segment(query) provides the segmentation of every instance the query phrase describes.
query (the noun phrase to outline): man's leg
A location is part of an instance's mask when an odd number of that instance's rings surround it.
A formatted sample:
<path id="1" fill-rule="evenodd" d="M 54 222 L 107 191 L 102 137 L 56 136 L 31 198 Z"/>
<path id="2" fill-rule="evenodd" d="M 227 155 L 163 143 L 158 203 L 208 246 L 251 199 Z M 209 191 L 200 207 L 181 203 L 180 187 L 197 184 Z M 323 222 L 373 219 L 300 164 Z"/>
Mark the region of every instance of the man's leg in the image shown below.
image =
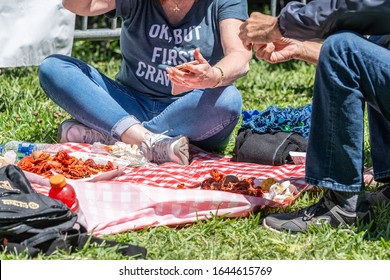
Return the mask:
<path id="1" fill-rule="evenodd" d="M 306 180 L 309 184 L 326 188 L 325 196 L 317 203 L 296 213 L 271 215 L 264 220 L 264 225 L 276 231 L 287 230 L 295 232 L 306 231 L 309 226 L 327 223 L 333 226 L 345 226 L 354 225 L 357 218 L 369 221 L 371 217 L 363 190 L 363 168 L 364 110 L 365 102 L 369 102 L 373 106 L 378 106 L 377 89 L 378 91 L 378 54 L 388 51 L 353 33 L 344 33 L 334 34 L 326 40 L 322 48 L 316 74 L 313 96 L 313 107 L 306 163 Z M 387 97 L 382 97 L 382 102 Z"/>

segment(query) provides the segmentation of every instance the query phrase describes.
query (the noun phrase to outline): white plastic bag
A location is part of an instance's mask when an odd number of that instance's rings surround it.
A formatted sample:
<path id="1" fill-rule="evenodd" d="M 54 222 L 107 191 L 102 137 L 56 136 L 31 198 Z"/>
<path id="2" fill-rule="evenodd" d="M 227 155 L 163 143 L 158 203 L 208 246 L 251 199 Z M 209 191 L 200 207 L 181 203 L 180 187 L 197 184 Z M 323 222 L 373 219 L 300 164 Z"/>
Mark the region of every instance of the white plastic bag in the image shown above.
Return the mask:
<path id="1" fill-rule="evenodd" d="M 71 53 L 75 23 L 75 15 L 62 7 L 62 0 L 0 0 L 0 68 L 39 65 L 44 58 L 51 54 L 64 54 L 68 55 Z"/>

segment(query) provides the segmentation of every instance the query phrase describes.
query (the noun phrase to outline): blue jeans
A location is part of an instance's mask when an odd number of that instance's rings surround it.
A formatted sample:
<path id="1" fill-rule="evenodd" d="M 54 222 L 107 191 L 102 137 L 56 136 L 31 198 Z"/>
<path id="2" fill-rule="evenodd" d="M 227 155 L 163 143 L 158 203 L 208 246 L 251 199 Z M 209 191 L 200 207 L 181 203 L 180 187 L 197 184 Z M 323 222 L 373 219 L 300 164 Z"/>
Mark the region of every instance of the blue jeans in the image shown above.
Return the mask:
<path id="1" fill-rule="evenodd" d="M 353 192 L 361 191 L 364 187 L 363 176 L 364 152 L 364 111 L 367 106 L 370 137 L 371 156 L 373 161 L 374 175 L 375 180 L 385 182 L 390 180 L 390 51 L 354 33 L 348 32 L 342 32 L 333 35 L 326 39 L 322 47 L 317 67 L 314 87 L 310 134 L 309 138 L 306 163 L 306 183 L 338 191 Z"/>
<path id="2" fill-rule="evenodd" d="M 42 62 L 39 71 L 39 77 L 41 86 L 45 92 L 53 101 L 78 120 L 87 126 L 118 139 L 127 129 L 136 124 L 141 124 L 147 129 L 155 133 L 162 133 L 166 131 L 166 135 L 170 136 L 185 135 L 189 138 L 190 142 L 206 150 L 219 150 L 224 148 L 228 143 L 241 114 L 242 106 L 242 98 L 237 88 L 231 86 L 208 89 L 196 89 L 178 98 L 173 98 L 169 96 L 165 99 L 154 100 L 144 94 L 124 86 L 101 73 L 93 67 L 82 61 L 71 57 L 60 55 L 51 55 Z"/>

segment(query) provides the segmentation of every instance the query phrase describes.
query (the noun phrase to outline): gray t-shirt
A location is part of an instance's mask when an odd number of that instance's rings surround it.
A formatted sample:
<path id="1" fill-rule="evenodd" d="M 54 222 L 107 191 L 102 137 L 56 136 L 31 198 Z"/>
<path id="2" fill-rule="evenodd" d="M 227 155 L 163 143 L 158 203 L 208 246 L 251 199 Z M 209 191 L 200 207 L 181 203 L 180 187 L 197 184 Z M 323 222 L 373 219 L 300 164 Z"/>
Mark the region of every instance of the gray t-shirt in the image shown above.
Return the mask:
<path id="1" fill-rule="evenodd" d="M 194 3 L 191 9 L 180 23 L 173 25 L 169 23 L 159 0 L 116 0 L 116 15 L 122 18 L 122 29 L 120 42 L 123 59 L 121 68 L 116 77 L 118 81 L 124 85 L 157 99 L 171 97 L 171 84 L 164 69 L 160 65 L 169 65 L 173 66 L 194 60 L 194 50 L 198 47 L 206 60 L 213 65 L 223 58 L 223 50 L 220 39 L 219 22 L 224 19 L 233 18 L 244 20 L 248 18 L 247 1 L 237 0 L 199 0 Z"/>

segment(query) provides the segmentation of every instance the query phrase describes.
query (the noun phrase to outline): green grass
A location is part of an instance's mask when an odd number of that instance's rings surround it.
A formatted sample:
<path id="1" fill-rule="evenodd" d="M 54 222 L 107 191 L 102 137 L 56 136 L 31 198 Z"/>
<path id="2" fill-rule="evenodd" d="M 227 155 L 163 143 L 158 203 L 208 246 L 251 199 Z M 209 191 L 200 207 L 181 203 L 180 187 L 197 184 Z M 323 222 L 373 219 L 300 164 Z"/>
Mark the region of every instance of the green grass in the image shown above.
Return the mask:
<path id="1" fill-rule="evenodd" d="M 285 209 L 262 210 L 246 218 L 229 219 L 222 217 L 213 217 L 204 221 L 197 221 L 193 224 L 179 227 L 155 227 L 113 235 L 105 236 L 104 238 L 142 246 L 148 248 L 148 259 L 191 259 L 198 260 L 221 259 L 225 260 L 238 259 L 312 259 L 323 260 L 340 259 L 344 260 L 359 259 L 390 259 L 390 210 L 379 207 L 375 208 L 377 228 L 359 227 L 352 232 L 347 233 L 339 229 L 325 228 L 312 230 L 307 234 L 300 234 L 295 237 L 276 234 L 264 229 L 259 222 L 271 211 L 292 211 L 311 204 L 319 199 L 319 193 L 308 192 L 302 194 L 293 205 Z M 12 139 L 19 139 L 27 141 L 55 143 L 58 124 L 69 116 L 66 113 L 47 98 L 39 86 L 36 66 L 27 68 L 5 69 L 0 77 L 0 142 L 4 143 Z M 273 65 L 260 61 L 252 60 L 251 70 L 247 75 L 236 82 L 237 87 L 241 90 L 244 102 L 244 109 L 265 109 L 268 105 L 289 106 L 300 106 L 310 103 L 314 79 L 314 66 L 299 62 L 291 62 L 277 65 Z M 38 259 L 124 259 L 126 258 L 107 247 L 92 246 L 71 254 L 67 252 L 58 252 L 49 257 L 39 256 Z M 91 62 L 103 72 L 113 78 L 121 62 L 118 56 L 107 60 L 110 54 L 93 54 L 93 49 L 86 52 L 79 51 L 74 55 Z M 17 255 L 0 253 L 0 259 L 26 259 L 25 255 Z M 234 144 L 234 138 L 224 153 L 231 154 Z M 76 47 L 82 50 L 83 42 L 76 42 Z M 366 153 L 368 156 L 368 137 L 366 137 Z M 366 164 L 370 166 L 370 160 L 367 155 Z M 99 57 L 98 60 L 91 57 Z"/>

